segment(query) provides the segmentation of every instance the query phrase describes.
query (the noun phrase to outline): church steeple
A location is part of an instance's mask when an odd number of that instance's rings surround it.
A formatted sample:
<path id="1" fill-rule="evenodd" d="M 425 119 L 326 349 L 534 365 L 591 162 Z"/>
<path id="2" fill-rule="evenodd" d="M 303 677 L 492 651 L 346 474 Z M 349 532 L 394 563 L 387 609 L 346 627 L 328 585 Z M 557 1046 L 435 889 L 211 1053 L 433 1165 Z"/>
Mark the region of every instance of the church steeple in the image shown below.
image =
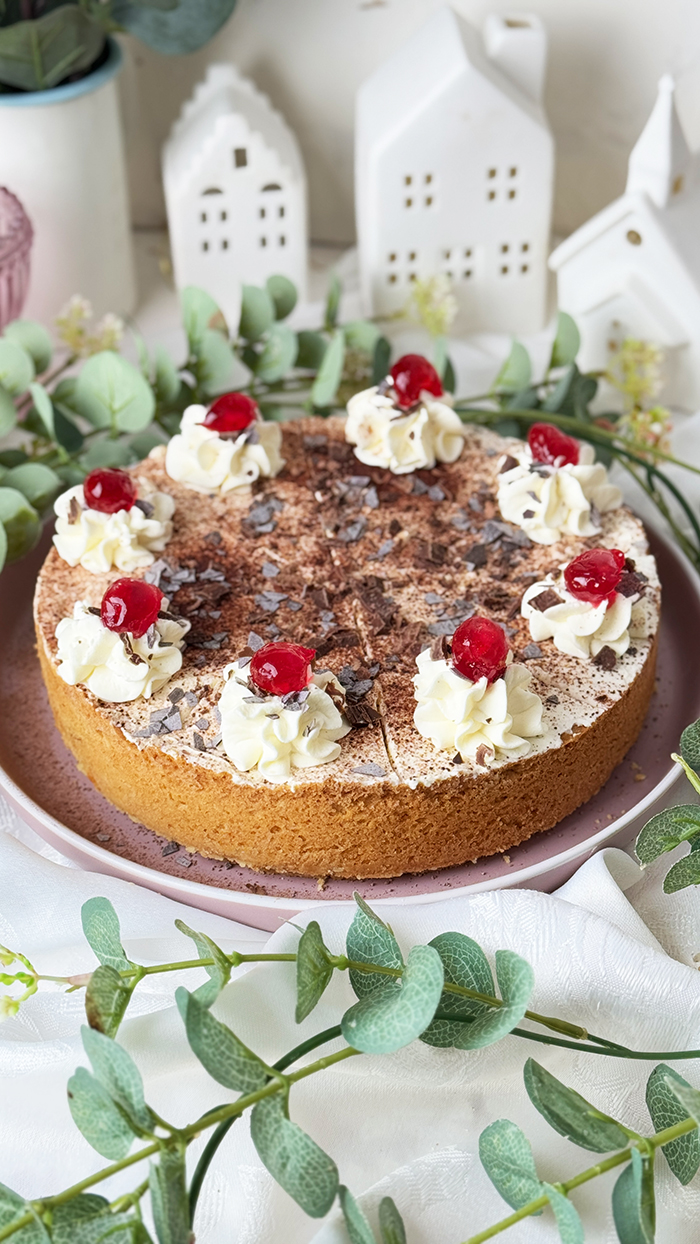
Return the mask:
<path id="1" fill-rule="evenodd" d="M 674 96 L 675 84 L 671 75 L 665 74 L 659 82 L 657 99 L 649 119 L 630 156 L 628 168 L 627 192 L 645 191 L 657 206 L 664 207 L 683 190 L 687 177 L 692 156 L 684 135 L 676 109 Z"/>

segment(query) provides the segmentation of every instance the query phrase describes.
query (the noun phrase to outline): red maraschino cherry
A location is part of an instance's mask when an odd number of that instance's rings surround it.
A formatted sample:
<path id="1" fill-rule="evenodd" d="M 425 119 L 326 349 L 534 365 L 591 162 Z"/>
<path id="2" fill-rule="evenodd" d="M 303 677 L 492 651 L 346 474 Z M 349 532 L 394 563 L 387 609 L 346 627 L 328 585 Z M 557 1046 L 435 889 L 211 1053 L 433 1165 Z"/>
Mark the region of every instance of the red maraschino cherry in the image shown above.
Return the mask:
<path id="1" fill-rule="evenodd" d="M 530 428 L 528 434 L 528 443 L 534 459 L 539 462 L 551 466 L 560 467 L 567 464 L 576 465 L 579 461 L 579 445 L 577 441 L 553 425 L 545 423 L 533 423 Z"/>
<path id="2" fill-rule="evenodd" d="M 83 492 L 86 505 L 92 510 L 109 514 L 131 509 L 137 497 L 137 489 L 130 475 L 125 471 L 115 468 L 96 468 L 88 474 L 83 484 Z"/>
<path id="3" fill-rule="evenodd" d="M 111 584 L 103 596 L 101 607 L 101 619 L 104 626 L 114 632 L 128 632 L 136 638 L 142 637 L 157 620 L 163 599 L 163 594 L 158 587 L 141 579 L 121 578 Z"/>
<path id="4" fill-rule="evenodd" d="M 311 682 L 312 672 L 310 663 L 315 655 L 315 650 L 294 643 L 282 641 L 275 641 L 263 645 L 252 657 L 249 667 L 250 678 L 256 687 L 265 693 L 277 696 L 283 696 L 289 693 L 303 690 Z"/>
<path id="5" fill-rule="evenodd" d="M 626 555 L 621 550 L 597 548 L 585 551 L 572 560 L 564 571 L 564 580 L 568 592 L 577 599 L 597 606 L 606 600 L 611 603 L 625 567 Z"/>
<path id="6" fill-rule="evenodd" d="M 422 392 L 426 391 L 438 397 L 443 395 L 443 387 L 439 376 L 434 366 L 425 357 L 415 354 L 407 354 L 399 359 L 390 370 L 396 397 L 396 403 L 402 409 L 406 410 L 418 403 Z"/>
<path id="7" fill-rule="evenodd" d="M 239 434 L 245 430 L 260 417 L 260 412 L 256 403 L 248 396 L 239 392 L 231 392 L 222 395 L 214 402 L 207 413 L 203 422 L 205 426 L 217 432 L 221 435 Z"/>
<path id="8" fill-rule="evenodd" d="M 452 662 L 457 672 L 475 682 L 485 676 L 490 684 L 501 677 L 505 671 L 509 649 L 505 633 L 501 627 L 489 619 L 482 617 L 472 617 L 461 623 L 457 628 L 452 638 Z"/>

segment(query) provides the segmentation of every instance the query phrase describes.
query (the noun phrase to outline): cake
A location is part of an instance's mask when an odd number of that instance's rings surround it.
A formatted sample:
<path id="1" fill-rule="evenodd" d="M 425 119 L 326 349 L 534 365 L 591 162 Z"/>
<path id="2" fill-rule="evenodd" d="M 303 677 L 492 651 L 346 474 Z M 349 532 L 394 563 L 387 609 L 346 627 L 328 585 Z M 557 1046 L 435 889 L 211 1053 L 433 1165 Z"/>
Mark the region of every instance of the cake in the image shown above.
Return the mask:
<path id="1" fill-rule="evenodd" d="M 57 504 L 62 533 L 40 572 L 34 603 L 38 651 L 56 724 L 81 769 L 109 801 L 157 833 L 196 851 L 261 870 L 320 877 L 378 878 L 438 869 L 504 851 L 562 820 L 600 789 L 638 736 L 653 689 L 660 601 L 659 583 L 642 524 L 623 504 L 587 448 L 565 478 L 542 465 L 525 443 L 459 422 L 427 389 L 408 412 L 386 409 L 387 385 L 352 400 L 348 419 L 308 417 L 250 436 L 251 458 L 228 455 L 211 489 L 203 477 L 186 483 L 188 441 L 157 448 L 128 474 L 141 513 L 130 526 L 120 511 L 119 554 L 108 571 L 69 529 L 86 503 L 67 494 Z M 133 549 L 133 577 L 165 594 L 148 632 L 121 639 L 116 626 L 103 633 L 104 601 L 128 568 Z M 464 677 L 450 643 L 472 617 L 498 624 L 508 655 L 493 680 Z M 269 686 L 252 681 L 256 654 L 269 644 L 295 645 L 310 663 L 305 688 L 275 701 Z M 615 591 L 589 605 L 569 593 L 576 558 L 600 549 L 620 559 Z M 195 428 L 201 467 L 203 407 L 182 432 Z M 571 502 L 572 478 L 590 499 L 582 509 Z M 159 511 L 165 530 L 143 527 Z"/>

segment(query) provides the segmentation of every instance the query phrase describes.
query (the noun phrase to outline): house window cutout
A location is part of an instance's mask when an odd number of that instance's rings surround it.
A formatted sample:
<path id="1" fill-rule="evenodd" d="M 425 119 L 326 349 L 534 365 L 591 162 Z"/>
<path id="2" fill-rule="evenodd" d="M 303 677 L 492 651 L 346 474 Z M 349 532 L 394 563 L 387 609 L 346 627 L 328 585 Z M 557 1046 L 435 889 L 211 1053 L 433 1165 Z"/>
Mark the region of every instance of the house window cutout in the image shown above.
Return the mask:
<path id="1" fill-rule="evenodd" d="M 260 207 L 259 211 L 259 215 L 262 220 L 266 217 L 266 211 L 265 207 Z"/>
<path id="2" fill-rule="evenodd" d="M 404 178 L 404 183 L 407 187 L 411 185 L 413 180 L 412 175 L 405 175 Z"/>
<path id="3" fill-rule="evenodd" d="M 626 238 L 629 243 L 633 245 L 640 245 L 642 242 L 642 238 L 640 234 L 635 230 L 629 230 L 626 234 Z"/>
<path id="4" fill-rule="evenodd" d="M 200 219 L 202 223 L 208 222 L 207 221 L 207 213 L 205 212 L 201 212 L 200 215 Z"/>
<path id="5" fill-rule="evenodd" d="M 430 207 L 434 204 L 434 200 L 433 196 L 426 196 L 425 199 L 425 205 L 426 207 Z"/>
<path id="6" fill-rule="evenodd" d="M 413 199 L 409 197 L 405 199 L 404 204 L 407 209 L 412 207 L 413 205 Z"/>
<path id="7" fill-rule="evenodd" d="M 396 262 L 397 258 L 398 257 L 396 252 L 390 252 L 388 256 L 388 260 L 391 264 L 392 263 Z"/>
<path id="8" fill-rule="evenodd" d="M 500 274 L 504 276 L 508 274 L 509 273 L 509 269 L 508 265 L 502 265 L 500 269 Z"/>
<path id="9" fill-rule="evenodd" d="M 443 251 L 443 258 L 446 260 L 450 260 L 451 256 L 452 253 L 450 249 L 447 249 Z"/>
<path id="10" fill-rule="evenodd" d="M 278 217 L 283 218 L 285 215 L 285 206 L 281 204 L 278 208 Z"/>
<path id="11" fill-rule="evenodd" d="M 410 262 L 414 262 L 417 258 L 417 253 L 415 250 L 411 250 L 413 251 L 408 252 L 408 258 Z"/>
<path id="12" fill-rule="evenodd" d="M 259 240 L 259 244 L 261 248 L 265 248 L 267 245 L 267 239 L 265 236 L 261 236 Z"/>
<path id="13" fill-rule="evenodd" d="M 222 221 L 226 221 L 227 219 L 227 211 L 223 209 L 220 213 L 220 220 Z"/>
<path id="14" fill-rule="evenodd" d="M 201 248 L 203 252 L 207 252 L 209 249 L 209 242 L 206 240 L 201 243 Z"/>
<path id="15" fill-rule="evenodd" d="M 247 159 L 247 148 L 235 148 L 233 153 L 234 157 L 234 164 L 235 168 L 239 168 L 246 167 L 248 162 Z"/>
<path id="16" fill-rule="evenodd" d="M 514 179 L 517 175 L 517 167 L 511 166 L 509 169 L 509 177 Z"/>
<path id="17" fill-rule="evenodd" d="M 433 177 L 432 173 L 427 173 L 424 177 L 425 184 L 428 185 L 432 183 L 433 179 Z"/>
<path id="18" fill-rule="evenodd" d="M 445 274 L 450 281 L 453 279 L 453 273 L 451 270 L 447 270 L 446 269 Z"/>
<path id="19" fill-rule="evenodd" d="M 522 264 L 520 269 L 521 273 L 522 274 L 526 274 L 529 270 L 529 265 L 527 264 Z"/>
<path id="20" fill-rule="evenodd" d="M 408 278 L 410 283 L 411 282 L 416 282 L 417 280 L 417 274 L 414 272 L 410 272 Z"/>
<path id="21" fill-rule="evenodd" d="M 396 273 L 390 273 L 387 278 L 388 284 L 395 284 L 397 281 L 397 277 Z"/>
<path id="22" fill-rule="evenodd" d="M 279 191 L 283 188 L 279 183 L 268 183 L 262 187 L 262 192 Z"/>
<path id="23" fill-rule="evenodd" d="M 286 244 L 286 236 L 284 235 L 280 235 L 278 241 L 278 243 L 280 247 L 284 247 Z"/>
<path id="24" fill-rule="evenodd" d="M 521 243 L 521 251 L 524 253 L 528 252 L 530 248 L 530 244 L 528 242 L 525 242 Z"/>
<path id="25" fill-rule="evenodd" d="M 508 190 L 508 199 L 511 200 L 515 199 L 516 195 L 516 191 L 515 189 L 512 189 Z"/>
<path id="26" fill-rule="evenodd" d="M 469 248 L 465 248 L 464 253 L 464 257 L 467 258 L 471 258 L 473 253 L 472 249 L 470 246 Z"/>
<path id="27" fill-rule="evenodd" d="M 223 250 L 227 250 L 229 245 L 228 239 L 222 239 L 221 244 L 221 249 Z"/>
<path id="28" fill-rule="evenodd" d="M 672 194 L 676 195 L 682 191 L 684 184 L 684 178 L 682 174 L 676 177 L 673 181 L 672 186 Z"/>
<path id="29" fill-rule="evenodd" d="M 473 276 L 473 269 L 466 269 L 463 273 L 463 279 L 468 280 Z"/>
<path id="30" fill-rule="evenodd" d="M 509 245 L 508 243 L 505 243 L 501 244 L 500 249 L 501 253 L 505 254 L 509 252 Z"/>
<path id="31" fill-rule="evenodd" d="M 202 192 L 202 196 L 205 196 L 222 194 L 223 192 L 220 188 L 214 187 L 209 187 Z"/>
<path id="32" fill-rule="evenodd" d="M 496 168 L 489 168 L 487 171 L 487 175 L 488 179 L 494 179 L 497 174 Z"/>
<path id="33" fill-rule="evenodd" d="M 491 189 L 488 193 L 488 200 L 493 202 L 496 198 L 496 191 L 492 190 Z"/>

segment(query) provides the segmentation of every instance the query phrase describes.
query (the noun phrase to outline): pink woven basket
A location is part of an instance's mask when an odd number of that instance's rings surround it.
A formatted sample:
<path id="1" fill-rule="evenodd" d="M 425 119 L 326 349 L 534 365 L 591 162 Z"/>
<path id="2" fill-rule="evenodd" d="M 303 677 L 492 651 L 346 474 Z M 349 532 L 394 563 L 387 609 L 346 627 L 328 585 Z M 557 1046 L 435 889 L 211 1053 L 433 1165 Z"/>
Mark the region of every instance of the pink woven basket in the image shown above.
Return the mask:
<path id="1" fill-rule="evenodd" d="M 20 315 L 27 295 L 30 273 L 30 255 L 33 236 L 32 225 L 19 199 L 6 188 L 0 187 L 0 332 L 9 323 Z"/>

